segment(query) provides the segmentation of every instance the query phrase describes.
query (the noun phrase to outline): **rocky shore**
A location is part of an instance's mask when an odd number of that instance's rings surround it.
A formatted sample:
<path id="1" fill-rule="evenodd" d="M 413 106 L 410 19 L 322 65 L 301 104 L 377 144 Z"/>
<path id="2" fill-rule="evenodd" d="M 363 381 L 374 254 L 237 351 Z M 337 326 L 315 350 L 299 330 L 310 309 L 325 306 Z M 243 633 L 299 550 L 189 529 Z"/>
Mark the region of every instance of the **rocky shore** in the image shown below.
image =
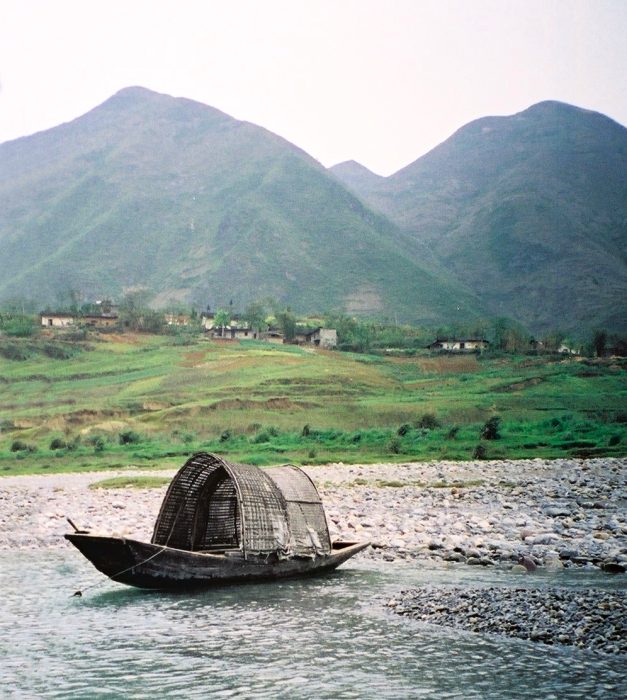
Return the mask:
<path id="1" fill-rule="evenodd" d="M 335 464 L 306 468 L 323 498 L 333 539 L 370 540 L 373 546 L 357 556 L 383 561 L 414 560 L 424 566 L 446 562 L 460 566 L 498 567 L 520 573 L 523 578 L 540 569 L 582 568 L 623 575 L 627 566 L 627 459 L 593 459 L 589 460 L 553 460 L 450 462 L 362 465 Z M 482 633 L 506 634 L 549 644 L 561 644 L 613 653 L 627 653 L 625 592 L 598 590 L 570 590 L 533 587 L 531 578 L 525 587 L 472 588 L 426 587 L 401 593 L 387 603 L 392 612 L 430 623 Z M 62 537 L 70 528 L 65 518 L 69 516 L 79 527 L 97 533 L 149 539 L 166 488 L 91 489 L 91 484 L 122 473 L 118 471 L 0 478 L 0 550 L 71 547 Z M 129 469 L 123 475 L 156 473 Z M 156 472 L 169 477 L 175 472 Z"/>
<path id="2" fill-rule="evenodd" d="M 489 587 L 481 588 L 437 587 L 427 586 L 417 589 L 404 591 L 387 603 L 387 607 L 394 613 L 420 621 L 479 633 L 511 636 L 552 645 L 557 644 L 573 646 L 608 653 L 627 654 L 627 596 L 623 591 L 575 590 L 542 587 L 538 589 L 526 588 Z"/>
<path id="3" fill-rule="evenodd" d="M 599 459 L 595 460 L 544 460 L 481 462 L 446 462 L 338 467 L 333 465 L 310 471 L 320 487 L 334 535 L 351 538 L 370 539 L 373 545 L 363 556 L 387 559 L 433 559 L 479 566 L 501 566 L 525 573 L 539 567 L 557 569 L 572 567 L 598 568 L 617 573 L 627 569 L 627 460 Z"/>
<path id="4" fill-rule="evenodd" d="M 399 559 L 441 560 L 476 566 L 499 566 L 525 573 L 539 567 L 558 569 L 565 567 L 586 567 L 621 574 L 627 567 L 627 459 L 592 459 L 588 460 L 550 460 L 450 462 L 362 465 L 333 464 L 306 468 L 320 489 L 333 537 L 370 540 L 373 546 L 360 556 L 391 561 Z M 166 488 L 144 489 L 90 489 L 88 485 L 121 472 L 92 473 L 0 478 L 0 549 L 68 547 L 62 536 L 69 528 L 65 519 L 68 515 L 79 527 L 102 533 L 114 533 L 142 539 L 149 538 Z"/>

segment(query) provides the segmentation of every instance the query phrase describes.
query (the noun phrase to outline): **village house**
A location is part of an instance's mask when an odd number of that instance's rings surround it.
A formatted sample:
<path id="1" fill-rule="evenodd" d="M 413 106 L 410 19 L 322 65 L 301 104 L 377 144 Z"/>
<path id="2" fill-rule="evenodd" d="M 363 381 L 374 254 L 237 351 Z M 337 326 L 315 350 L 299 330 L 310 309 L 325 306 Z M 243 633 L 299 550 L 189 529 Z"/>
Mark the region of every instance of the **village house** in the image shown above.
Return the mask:
<path id="1" fill-rule="evenodd" d="M 76 321 L 76 317 L 74 315 L 66 313 L 47 312 L 40 315 L 41 321 L 41 325 L 45 327 L 56 328 L 64 328 L 75 325 Z"/>
<path id="2" fill-rule="evenodd" d="M 215 314 L 211 312 L 201 315 L 201 328 L 205 331 L 212 331 L 214 328 Z"/>
<path id="3" fill-rule="evenodd" d="M 282 333 L 276 329 L 270 329 L 263 333 L 262 339 L 266 342 L 277 344 L 283 344 L 284 340 L 284 337 Z"/>
<path id="4" fill-rule="evenodd" d="M 87 314 L 80 319 L 82 323 L 88 326 L 96 328 L 108 328 L 117 326 L 119 320 L 117 314 Z"/>
<path id="5" fill-rule="evenodd" d="M 164 317 L 166 324 L 170 326 L 188 326 L 190 323 L 190 316 L 185 314 L 181 314 L 167 313 Z"/>
<path id="6" fill-rule="evenodd" d="M 231 340 L 252 340 L 259 339 L 262 334 L 247 327 L 229 326 L 222 327 L 212 327 L 209 331 L 214 339 Z"/>
<path id="7" fill-rule="evenodd" d="M 206 313 L 201 318 L 201 326 L 208 335 L 214 339 L 223 340 L 252 340 L 259 339 L 262 335 L 259 331 L 251 329 L 246 323 L 238 324 L 239 317 L 235 316 L 232 317 L 228 325 L 220 326 L 215 326 L 215 314 L 211 313 Z"/>
<path id="8" fill-rule="evenodd" d="M 579 350 L 574 348 L 569 345 L 562 343 L 557 350 L 558 354 L 571 355 L 576 355 L 580 354 Z"/>
<path id="9" fill-rule="evenodd" d="M 250 328 L 248 324 L 235 315 L 231 317 L 229 324 L 223 327 L 215 325 L 215 314 L 206 312 L 201 318 L 201 325 L 207 335 L 215 340 L 261 340 L 268 343 L 281 344 L 286 343 L 284 335 L 278 328 L 269 328 L 263 331 Z M 335 348 L 337 344 L 337 330 L 318 327 L 314 329 L 298 332 L 290 343 L 305 345 L 312 345 L 324 348 Z"/>
<path id="10" fill-rule="evenodd" d="M 484 339 L 472 338 L 438 338 L 428 346 L 428 349 L 435 351 L 460 352 L 475 352 L 487 349 L 489 345 L 488 341 Z"/>
<path id="11" fill-rule="evenodd" d="M 319 327 L 317 328 L 296 334 L 295 339 L 299 344 L 310 344 L 324 348 L 331 349 L 337 347 L 337 331 L 334 329 L 330 329 Z"/>

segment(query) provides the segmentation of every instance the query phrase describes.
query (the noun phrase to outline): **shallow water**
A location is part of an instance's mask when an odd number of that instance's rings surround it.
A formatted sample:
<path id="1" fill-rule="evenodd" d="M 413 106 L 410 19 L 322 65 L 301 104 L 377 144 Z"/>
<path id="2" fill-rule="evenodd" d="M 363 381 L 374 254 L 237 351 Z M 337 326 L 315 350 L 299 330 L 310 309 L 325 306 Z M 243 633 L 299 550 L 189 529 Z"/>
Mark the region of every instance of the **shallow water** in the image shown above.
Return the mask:
<path id="1" fill-rule="evenodd" d="M 612 698 L 623 697 L 625 658 L 522 641 L 462 633 L 410 621 L 390 614 L 382 604 L 397 591 L 425 583 L 588 586 L 617 587 L 624 585 L 623 577 L 566 572 L 550 576 L 523 577 L 472 567 L 425 569 L 420 566 L 353 561 L 334 573 L 320 578 L 222 588 L 189 594 L 144 592 L 107 581 L 75 552 L 0 553 L 0 590 L 3 600 L 0 624 L 0 693 L 1 697 L 38 698 L 346 698 Z M 73 591 L 85 586 L 83 598 L 72 597 Z M 86 591 L 87 586 L 102 581 L 101 585 Z"/>

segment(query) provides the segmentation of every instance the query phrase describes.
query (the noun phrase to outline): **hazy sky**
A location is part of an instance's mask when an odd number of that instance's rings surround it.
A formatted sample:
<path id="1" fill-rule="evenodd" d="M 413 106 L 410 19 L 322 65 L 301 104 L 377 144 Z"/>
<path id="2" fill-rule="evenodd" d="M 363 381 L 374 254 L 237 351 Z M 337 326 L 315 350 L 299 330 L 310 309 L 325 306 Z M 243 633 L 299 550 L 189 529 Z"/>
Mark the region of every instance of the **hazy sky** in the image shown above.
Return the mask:
<path id="1" fill-rule="evenodd" d="M 54 126 L 83 114 L 125 86 L 140 85 L 164 93 L 192 98 L 267 128 L 299 146 L 327 166 L 352 158 L 381 174 L 390 174 L 428 151 L 468 121 L 481 116 L 514 113 L 544 99 L 556 99 L 604 113 L 627 125 L 627 0 L 247 0 L 0 0 L 0 142 Z"/>

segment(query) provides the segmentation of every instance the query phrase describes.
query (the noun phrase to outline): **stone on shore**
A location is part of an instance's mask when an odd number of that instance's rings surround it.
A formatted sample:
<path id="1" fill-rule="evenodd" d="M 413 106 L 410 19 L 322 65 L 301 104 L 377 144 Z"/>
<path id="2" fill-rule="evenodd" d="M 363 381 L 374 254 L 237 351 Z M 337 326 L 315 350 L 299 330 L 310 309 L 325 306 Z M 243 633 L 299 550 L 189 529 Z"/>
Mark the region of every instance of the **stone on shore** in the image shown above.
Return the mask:
<path id="1" fill-rule="evenodd" d="M 463 588 L 451 586 L 425 586 L 420 588 L 402 592 L 387 602 L 387 607 L 396 614 L 409 617 L 418 621 L 481 633 L 516 637 L 550 645 L 557 644 L 568 645 L 606 653 L 627 654 L 627 636 L 624 631 L 627 617 L 627 595 L 624 591 L 580 590 L 553 588 L 513 588 L 505 587 Z"/>
<path id="2" fill-rule="evenodd" d="M 333 538 L 367 540 L 376 544 L 357 556 L 388 561 L 406 559 L 513 568 L 522 557 L 536 567 L 556 570 L 575 567 L 597 568 L 608 573 L 622 574 L 627 567 L 627 516 L 624 506 L 627 459 L 601 458 L 585 460 L 578 459 L 417 463 L 362 465 L 335 464 L 305 468 L 317 485 L 324 504 Z M 15 549 L 68 546 L 62 535 L 70 529 L 64 517 L 69 516 L 80 528 L 110 533 L 119 532 L 138 539 L 149 539 L 166 487 L 151 489 L 89 489 L 89 484 L 122 472 L 0 477 L 0 549 Z M 143 473 L 136 469 L 123 474 Z"/>

